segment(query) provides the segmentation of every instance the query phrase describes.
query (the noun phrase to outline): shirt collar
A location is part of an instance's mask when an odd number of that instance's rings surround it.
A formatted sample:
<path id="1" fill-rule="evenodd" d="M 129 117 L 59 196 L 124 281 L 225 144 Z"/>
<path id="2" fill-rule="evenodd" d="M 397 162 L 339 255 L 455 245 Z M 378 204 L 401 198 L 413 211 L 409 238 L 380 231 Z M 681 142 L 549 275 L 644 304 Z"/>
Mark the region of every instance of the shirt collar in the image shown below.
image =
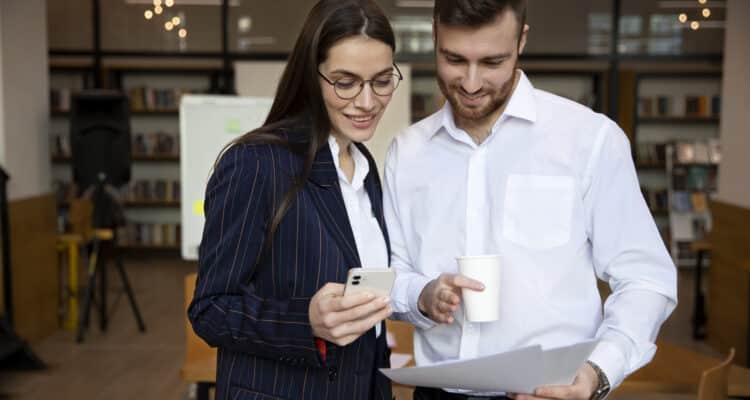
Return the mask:
<path id="1" fill-rule="evenodd" d="M 534 94 L 534 88 L 530 81 L 522 70 L 518 69 L 519 75 L 519 80 L 508 102 L 503 114 L 496 122 L 492 130 L 496 131 L 503 116 L 519 118 L 532 122 L 536 122 L 537 116 L 537 110 Z M 433 122 L 430 132 L 432 137 L 443 128 L 454 137 L 459 129 L 457 129 L 450 104 L 447 100 Z"/>
<path id="2" fill-rule="evenodd" d="M 340 183 L 350 185 L 354 190 L 358 190 L 363 187 L 365 179 L 369 172 L 369 164 L 366 158 L 357 147 L 352 143 L 349 144 L 349 150 L 354 161 L 355 169 L 351 183 L 349 183 L 339 164 L 339 155 L 341 150 L 338 143 L 333 135 L 329 135 L 328 142 L 331 152 L 334 164 L 337 171 Z"/>

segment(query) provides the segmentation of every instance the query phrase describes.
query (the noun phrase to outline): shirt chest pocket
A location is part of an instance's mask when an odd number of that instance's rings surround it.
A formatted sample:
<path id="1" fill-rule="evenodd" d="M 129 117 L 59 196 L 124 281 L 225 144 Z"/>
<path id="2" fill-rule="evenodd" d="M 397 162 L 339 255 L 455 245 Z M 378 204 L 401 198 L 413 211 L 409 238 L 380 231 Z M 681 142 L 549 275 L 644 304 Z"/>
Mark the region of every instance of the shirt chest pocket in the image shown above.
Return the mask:
<path id="1" fill-rule="evenodd" d="M 503 221 L 503 238 L 524 247 L 535 249 L 547 249 L 563 245 L 570 240 L 573 208 L 574 202 L 574 179 L 569 176 L 557 176 L 523 175 L 514 174 L 509 176 L 506 187 L 504 202 Z"/>

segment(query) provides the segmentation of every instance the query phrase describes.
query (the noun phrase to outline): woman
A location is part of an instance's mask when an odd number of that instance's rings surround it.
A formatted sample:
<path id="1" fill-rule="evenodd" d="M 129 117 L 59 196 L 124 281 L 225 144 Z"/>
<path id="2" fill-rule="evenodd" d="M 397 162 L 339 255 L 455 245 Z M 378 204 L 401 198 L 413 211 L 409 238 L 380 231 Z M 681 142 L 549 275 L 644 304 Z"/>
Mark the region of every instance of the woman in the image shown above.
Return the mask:
<path id="1" fill-rule="evenodd" d="M 391 314 L 389 299 L 367 294 L 342 296 L 347 270 L 354 267 L 387 267 L 389 251 L 381 204 L 381 188 L 373 158 L 360 143 L 370 138 L 402 76 L 393 62 L 395 39 L 384 12 L 371 0 L 322 0 L 310 11 L 284 72 L 271 110 L 264 126 L 234 141 L 219 159 L 206 191 L 206 220 L 200 252 L 200 266 L 195 295 L 188 314 L 196 333 L 218 349 L 216 399 L 391 399 L 390 383 L 376 369 L 388 365 L 388 353 L 382 320 Z"/>

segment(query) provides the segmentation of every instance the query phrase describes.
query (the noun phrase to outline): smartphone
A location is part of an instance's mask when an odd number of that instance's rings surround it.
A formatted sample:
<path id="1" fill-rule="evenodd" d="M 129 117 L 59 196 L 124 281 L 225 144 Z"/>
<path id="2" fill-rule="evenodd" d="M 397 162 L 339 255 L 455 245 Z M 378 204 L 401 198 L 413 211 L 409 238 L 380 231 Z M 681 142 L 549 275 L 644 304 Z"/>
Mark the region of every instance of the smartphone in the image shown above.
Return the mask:
<path id="1" fill-rule="evenodd" d="M 344 293 L 345 296 L 351 294 L 362 292 L 369 292 L 381 297 L 390 297 L 391 291 L 394 284 L 395 276 L 395 271 L 391 268 L 351 268 L 348 272 Z"/>

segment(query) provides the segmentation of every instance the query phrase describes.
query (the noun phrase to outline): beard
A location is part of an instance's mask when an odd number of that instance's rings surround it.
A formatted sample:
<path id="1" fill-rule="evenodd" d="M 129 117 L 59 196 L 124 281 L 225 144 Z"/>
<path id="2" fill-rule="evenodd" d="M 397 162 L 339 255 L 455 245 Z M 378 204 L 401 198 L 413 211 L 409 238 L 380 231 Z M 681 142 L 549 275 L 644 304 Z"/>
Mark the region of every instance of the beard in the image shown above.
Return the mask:
<path id="1" fill-rule="evenodd" d="M 486 96 L 489 98 L 489 102 L 482 106 L 478 107 L 465 107 L 459 98 L 464 91 L 461 87 L 460 83 L 447 83 L 438 75 L 437 79 L 439 88 L 444 96 L 450 104 L 454 115 L 460 119 L 471 121 L 480 121 L 491 116 L 497 111 L 506 105 L 512 93 L 518 71 L 518 64 L 516 61 L 511 78 L 504 82 L 500 88 L 490 87 L 484 87 L 473 95 Z"/>

